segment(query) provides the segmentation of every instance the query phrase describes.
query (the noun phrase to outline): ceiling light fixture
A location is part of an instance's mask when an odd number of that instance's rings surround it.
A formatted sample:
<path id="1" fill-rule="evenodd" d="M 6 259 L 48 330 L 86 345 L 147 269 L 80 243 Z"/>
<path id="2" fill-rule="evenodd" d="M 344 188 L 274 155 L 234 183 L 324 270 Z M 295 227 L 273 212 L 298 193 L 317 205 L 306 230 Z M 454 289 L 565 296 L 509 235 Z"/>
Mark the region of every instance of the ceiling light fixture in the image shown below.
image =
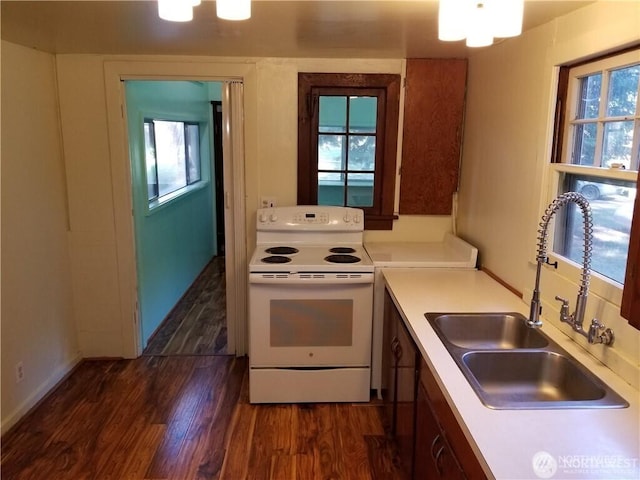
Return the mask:
<path id="1" fill-rule="evenodd" d="M 227 20 L 245 20 L 251 18 L 251 0 L 216 0 L 216 12 L 218 17 Z"/>
<path id="2" fill-rule="evenodd" d="M 158 13 L 160 18 L 164 20 L 176 22 L 187 22 L 193 20 L 193 8 L 199 0 L 190 0 L 186 1 L 182 0 L 158 0 Z"/>
<path id="3" fill-rule="evenodd" d="M 439 39 L 443 41 L 457 41 L 465 39 L 468 47 L 479 47 L 492 45 L 494 37 L 503 38 L 516 36 L 521 34 L 524 8 L 524 0 L 439 0 Z"/>

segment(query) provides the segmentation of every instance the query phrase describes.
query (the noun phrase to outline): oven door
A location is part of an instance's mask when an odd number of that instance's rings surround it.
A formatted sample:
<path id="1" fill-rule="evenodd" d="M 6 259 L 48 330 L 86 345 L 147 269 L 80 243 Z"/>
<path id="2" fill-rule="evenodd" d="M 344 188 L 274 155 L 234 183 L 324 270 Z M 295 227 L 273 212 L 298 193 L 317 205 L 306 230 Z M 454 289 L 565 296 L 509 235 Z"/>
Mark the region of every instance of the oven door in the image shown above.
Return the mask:
<path id="1" fill-rule="evenodd" d="M 373 273 L 359 274 L 294 274 L 278 275 L 250 274 L 249 296 L 250 302 L 249 309 L 250 361 L 251 367 L 321 367 L 370 366 L 372 318 Z"/>

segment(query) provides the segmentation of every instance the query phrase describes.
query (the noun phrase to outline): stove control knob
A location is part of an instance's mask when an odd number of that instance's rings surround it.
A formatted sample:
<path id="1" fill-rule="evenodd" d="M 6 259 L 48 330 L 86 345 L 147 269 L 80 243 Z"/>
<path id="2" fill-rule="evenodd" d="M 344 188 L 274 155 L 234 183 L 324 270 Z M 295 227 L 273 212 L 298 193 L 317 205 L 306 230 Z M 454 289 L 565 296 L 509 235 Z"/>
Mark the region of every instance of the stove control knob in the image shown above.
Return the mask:
<path id="1" fill-rule="evenodd" d="M 263 213 L 259 215 L 259 219 L 260 223 L 266 223 L 268 218 L 267 215 Z"/>
<path id="2" fill-rule="evenodd" d="M 343 218 L 343 219 L 345 223 L 349 223 L 351 220 L 351 218 L 349 214 L 347 212 Z"/>
<path id="3" fill-rule="evenodd" d="M 278 219 L 277 215 L 276 214 L 272 214 L 269 216 L 269 220 L 272 222 L 276 222 Z"/>
<path id="4" fill-rule="evenodd" d="M 357 224 L 361 222 L 361 220 L 362 220 L 360 215 L 355 215 L 353 221 Z"/>

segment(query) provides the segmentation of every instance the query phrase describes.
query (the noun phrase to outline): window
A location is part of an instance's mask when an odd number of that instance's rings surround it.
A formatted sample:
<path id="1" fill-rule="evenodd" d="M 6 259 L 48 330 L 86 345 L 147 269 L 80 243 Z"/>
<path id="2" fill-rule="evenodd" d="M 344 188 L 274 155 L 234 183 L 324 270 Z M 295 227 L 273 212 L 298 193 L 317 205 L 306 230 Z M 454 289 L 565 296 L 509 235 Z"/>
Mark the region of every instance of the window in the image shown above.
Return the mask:
<path id="1" fill-rule="evenodd" d="M 150 203 L 158 201 L 169 196 L 173 199 L 174 193 L 201 180 L 199 127 L 197 123 L 151 119 L 146 119 L 144 123 L 145 155 L 148 199 Z"/>
<path id="2" fill-rule="evenodd" d="M 391 229 L 393 217 L 400 75 L 366 74 L 357 75 L 339 74 L 313 74 L 301 73 L 299 77 L 298 188 L 298 204 L 335 205 L 363 208 L 365 215 L 365 229 Z"/>
<path id="3" fill-rule="evenodd" d="M 318 131 L 313 134 L 317 135 L 318 153 L 318 194 L 317 201 L 318 205 L 338 205 L 354 207 L 373 207 L 373 201 L 376 154 L 377 110 L 378 98 L 374 96 L 339 96 L 319 95 Z"/>
<path id="4" fill-rule="evenodd" d="M 640 51 L 636 50 L 564 69 L 561 76 L 567 86 L 561 85 L 560 103 L 566 106 L 566 110 L 558 113 L 565 117 L 564 130 L 559 137 L 563 142 L 557 150 L 561 162 L 552 166 L 559 179 L 559 192 L 578 191 L 590 201 L 594 223 L 593 240 L 592 270 L 620 284 L 624 282 L 636 190 L 637 173 L 640 160 L 640 106 L 638 100 L 640 81 Z M 555 252 L 581 265 L 583 244 L 581 214 L 573 204 L 558 218 L 564 220 L 557 224 L 554 245 Z"/>

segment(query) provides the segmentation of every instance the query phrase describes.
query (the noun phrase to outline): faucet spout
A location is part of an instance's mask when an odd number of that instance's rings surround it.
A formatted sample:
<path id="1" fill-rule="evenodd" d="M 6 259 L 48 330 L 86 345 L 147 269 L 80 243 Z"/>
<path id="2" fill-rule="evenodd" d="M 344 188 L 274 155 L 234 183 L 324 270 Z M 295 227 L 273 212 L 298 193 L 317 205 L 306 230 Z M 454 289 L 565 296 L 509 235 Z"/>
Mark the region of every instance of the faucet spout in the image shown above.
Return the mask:
<path id="1" fill-rule="evenodd" d="M 563 302 L 561 310 L 561 320 L 571 324 L 575 331 L 584 333 L 583 325 L 590 280 L 590 271 L 592 248 L 593 224 L 590 204 L 584 196 L 576 192 L 569 192 L 559 196 L 547 207 L 539 225 L 538 234 L 537 266 L 535 284 L 532 297 L 528 325 L 536 328 L 542 324 L 539 318 L 541 312 L 540 293 L 539 286 L 542 266 L 547 260 L 548 231 L 550 222 L 559 209 L 570 203 L 574 203 L 579 207 L 582 214 L 584 239 L 583 248 L 583 262 L 578 293 L 576 301 L 576 309 L 572 315 L 568 314 L 569 309 L 567 301 L 555 297 Z"/>

